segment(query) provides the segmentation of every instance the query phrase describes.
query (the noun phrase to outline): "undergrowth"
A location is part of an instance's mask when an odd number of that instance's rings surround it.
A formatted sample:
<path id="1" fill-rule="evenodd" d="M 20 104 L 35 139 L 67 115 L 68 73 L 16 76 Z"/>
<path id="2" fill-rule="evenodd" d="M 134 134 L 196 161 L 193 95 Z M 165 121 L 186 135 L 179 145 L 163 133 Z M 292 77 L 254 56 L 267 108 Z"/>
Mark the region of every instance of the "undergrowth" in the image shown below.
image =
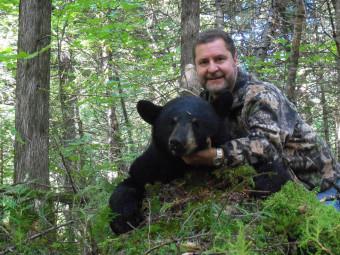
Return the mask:
<path id="1" fill-rule="evenodd" d="M 254 200 L 249 197 L 246 191 L 250 184 L 248 176 L 237 175 L 238 183 L 234 179 L 232 188 L 226 188 L 230 183 L 219 183 L 203 182 L 199 184 L 190 180 L 164 185 L 158 184 L 148 187 L 148 197 L 143 205 L 147 216 L 143 226 L 127 234 L 110 238 L 102 243 L 102 248 L 109 254 L 250 254 L 340 254 L 340 213 L 333 208 L 322 204 L 316 199 L 316 191 L 312 192 L 307 191 L 303 186 L 289 182 L 280 191 L 264 200 Z M 254 173 L 247 167 L 243 167 L 242 171 L 249 175 Z M 224 172 L 220 172 L 216 175 L 222 177 Z"/>
<path id="2" fill-rule="evenodd" d="M 235 169 L 221 169 L 212 176 L 190 174 L 185 178 L 165 185 L 158 183 L 147 186 L 147 197 L 144 201 L 143 208 L 147 219 L 136 229 L 123 235 L 115 236 L 108 227 L 108 199 L 116 184 L 101 181 L 82 190 L 77 195 L 66 194 L 62 197 L 54 192 L 38 193 L 19 186 L 2 188 L 1 196 L 2 206 L 0 212 L 1 219 L 0 230 L 0 254 L 119 254 L 123 255 L 148 254 L 243 254 L 340 254 L 340 213 L 333 208 L 320 203 L 316 197 L 316 191 L 309 192 L 303 186 L 289 182 L 279 192 L 261 200 L 255 200 L 248 194 L 253 188 L 252 176 L 256 174 L 251 167 L 245 166 Z M 31 218 L 27 217 L 30 209 L 25 201 L 37 198 L 48 203 L 58 199 L 59 203 L 54 203 L 54 217 L 48 217 L 47 212 L 52 209 L 38 210 Z"/>

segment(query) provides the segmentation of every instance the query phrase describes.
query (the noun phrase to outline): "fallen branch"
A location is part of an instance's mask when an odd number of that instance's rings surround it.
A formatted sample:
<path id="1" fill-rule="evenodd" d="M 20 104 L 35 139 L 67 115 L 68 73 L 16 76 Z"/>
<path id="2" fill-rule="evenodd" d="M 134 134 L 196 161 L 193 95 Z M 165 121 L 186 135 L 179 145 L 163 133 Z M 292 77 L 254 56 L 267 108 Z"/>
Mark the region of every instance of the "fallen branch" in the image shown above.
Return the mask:
<path id="1" fill-rule="evenodd" d="M 188 240 L 197 238 L 210 236 L 215 235 L 212 233 L 203 233 L 205 234 L 200 234 L 188 237 L 181 238 L 177 238 L 169 241 L 164 242 L 148 250 L 143 254 L 146 255 L 150 253 L 155 250 L 167 245 L 171 244 L 172 243 L 176 243 L 184 240 Z"/>
<path id="2" fill-rule="evenodd" d="M 195 212 L 199 210 L 207 207 L 207 205 L 203 205 L 205 206 L 201 206 L 199 207 L 194 209 L 187 219 L 185 220 L 181 227 L 181 231 L 183 229 L 185 225 L 195 213 Z"/>
<path id="3" fill-rule="evenodd" d="M 57 229 L 67 225 L 71 224 L 75 222 L 75 220 L 71 220 L 63 224 L 58 225 L 45 230 L 39 233 L 33 235 L 26 239 L 22 241 L 18 244 L 13 246 L 8 247 L 4 250 L 0 252 L 0 255 L 7 254 L 5 253 L 11 252 L 17 248 L 19 246 L 25 243 L 26 242 L 31 241 L 50 232 Z"/>
<path id="4" fill-rule="evenodd" d="M 328 201 L 339 200 L 340 198 L 340 194 L 337 194 L 333 195 L 327 196 L 320 200 L 321 204 L 322 203 L 326 201 Z"/>

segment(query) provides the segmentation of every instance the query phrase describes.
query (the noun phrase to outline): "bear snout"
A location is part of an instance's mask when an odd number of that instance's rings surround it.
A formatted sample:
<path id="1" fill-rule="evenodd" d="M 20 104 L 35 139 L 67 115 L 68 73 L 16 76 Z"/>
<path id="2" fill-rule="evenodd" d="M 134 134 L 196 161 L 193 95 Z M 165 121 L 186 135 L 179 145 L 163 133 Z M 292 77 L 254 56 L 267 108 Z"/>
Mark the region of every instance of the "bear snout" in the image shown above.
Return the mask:
<path id="1" fill-rule="evenodd" d="M 172 154 L 177 155 L 185 155 L 185 143 L 186 143 L 184 139 L 181 139 L 181 138 L 177 136 L 178 137 L 172 137 L 169 141 L 169 148 L 172 153 Z"/>
<path id="2" fill-rule="evenodd" d="M 176 128 L 172 134 L 169 139 L 169 149 L 172 154 L 176 156 L 183 156 L 188 155 L 195 151 L 198 148 L 197 143 L 191 125 L 187 125 L 186 128 Z"/>

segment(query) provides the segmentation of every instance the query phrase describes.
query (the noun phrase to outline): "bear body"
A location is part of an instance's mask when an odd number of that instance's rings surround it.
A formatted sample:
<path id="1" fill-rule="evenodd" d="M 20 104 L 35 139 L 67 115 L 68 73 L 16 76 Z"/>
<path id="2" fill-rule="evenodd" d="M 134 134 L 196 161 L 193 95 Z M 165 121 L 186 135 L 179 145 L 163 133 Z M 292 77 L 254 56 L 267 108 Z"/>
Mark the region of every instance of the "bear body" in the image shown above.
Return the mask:
<path id="1" fill-rule="evenodd" d="M 144 153 L 133 162 L 129 171 L 129 177 L 119 184 L 111 196 L 109 202 L 110 207 L 115 216 L 110 223 L 111 229 L 117 234 L 124 233 L 136 227 L 144 218 L 141 212 L 142 202 L 145 196 L 145 184 L 150 183 L 152 184 L 158 181 L 166 183 L 181 177 L 188 171 L 193 169 L 196 171 L 211 171 L 215 167 L 195 167 L 185 164 L 181 157 L 187 155 L 194 153 L 207 148 L 207 139 L 210 138 L 212 147 L 219 147 L 231 138 L 229 133 L 223 122 L 223 118 L 229 113 L 233 100 L 231 93 L 226 92 L 210 103 L 200 98 L 192 97 L 177 98 L 169 102 L 162 107 L 143 100 L 138 102 L 137 109 L 141 117 L 147 122 L 152 125 L 152 143 Z M 282 166 L 278 164 L 274 165 L 271 162 L 254 168 L 260 172 L 264 172 L 271 171 L 273 166 L 273 171 L 279 174 L 272 180 L 266 180 L 271 177 L 260 176 L 258 179 L 258 186 L 255 179 L 255 187 L 262 190 L 277 191 L 289 178 L 285 175 Z"/>

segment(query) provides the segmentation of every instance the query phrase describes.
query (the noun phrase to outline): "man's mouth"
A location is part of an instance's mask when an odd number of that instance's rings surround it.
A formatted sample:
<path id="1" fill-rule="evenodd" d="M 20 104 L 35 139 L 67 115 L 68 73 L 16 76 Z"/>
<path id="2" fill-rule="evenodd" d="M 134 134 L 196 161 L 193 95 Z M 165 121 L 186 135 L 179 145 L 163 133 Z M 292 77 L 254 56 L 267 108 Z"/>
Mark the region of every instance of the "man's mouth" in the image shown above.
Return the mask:
<path id="1" fill-rule="evenodd" d="M 221 77 L 215 77 L 209 78 L 206 80 L 217 80 L 225 78 L 223 76 Z"/>
<path id="2" fill-rule="evenodd" d="M 224 74 L 222 73 L 217 73 L 213 74 L 207 74 L 206 79 L 207 80 L 215 80 L 224 79 Z"/>
<path id="3" fill-rule="evenodd" d="M 212 84 L 224 82 L 224 77 L 213 77 L 206 80 L 207 85 L 208 84 Z"/>

